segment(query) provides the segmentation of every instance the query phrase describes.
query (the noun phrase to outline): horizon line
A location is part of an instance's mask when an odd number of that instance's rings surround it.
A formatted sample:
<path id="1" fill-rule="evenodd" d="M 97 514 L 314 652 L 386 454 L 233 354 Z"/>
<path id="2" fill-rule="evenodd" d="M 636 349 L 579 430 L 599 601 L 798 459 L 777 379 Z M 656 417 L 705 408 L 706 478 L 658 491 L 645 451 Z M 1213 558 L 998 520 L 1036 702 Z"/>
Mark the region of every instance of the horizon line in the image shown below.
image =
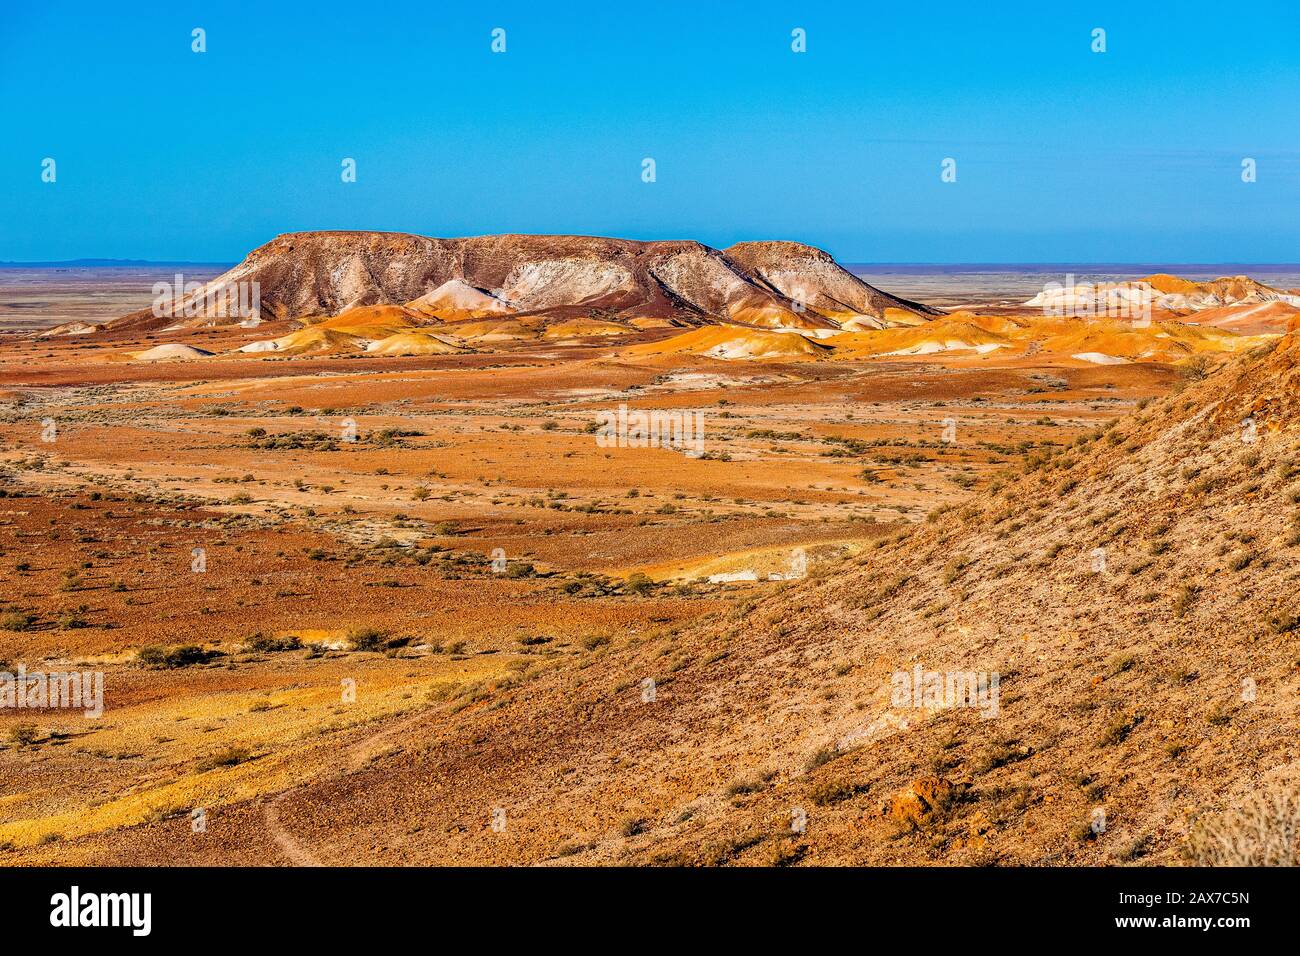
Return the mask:
<path id="1" fill-rule="evenodd" d="M 1300 270 L 1300 262 L 1250 262 L 1230 261 L 1176 262 L 1161 260 L 1123 261 L 1094 261 L 1072 260 L 1040 261 L 997 261 L 987 260 L 965 261 L 860 261 L 835 259 L 842 267 L 905 268 L 920 268 L 924 267 L 981 269 L 1010 267 L 1043 269 L 1054 268 L 1120 268 L 1157 267 L 1193 269 L 1230 267 L 1275 270 Z M 0 260 L 0 268 L 48 268 L 77 266 L 103 268 L 202 266 L 217 266 L 234 267 L 244 259 L 223 261 L 211 260 L 161 260 L 97 257 L 79 257 L 74 259 L 54 260 Z"/>

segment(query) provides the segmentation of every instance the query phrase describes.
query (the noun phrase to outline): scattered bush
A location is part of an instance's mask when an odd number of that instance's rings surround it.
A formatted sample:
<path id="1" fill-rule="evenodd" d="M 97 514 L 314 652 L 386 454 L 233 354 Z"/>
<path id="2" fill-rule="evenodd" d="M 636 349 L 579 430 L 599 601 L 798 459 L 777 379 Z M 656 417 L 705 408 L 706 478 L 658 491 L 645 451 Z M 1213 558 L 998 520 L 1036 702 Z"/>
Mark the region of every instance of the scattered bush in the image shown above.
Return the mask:
<path id="1" fill-rule="evenodd" d="M 1140 721 L 1140 717 L 1135 715 L 1131 716 L 1119 715 L 1112 720 L 1104 729 L 1099 739 L 1099 746 L 1107 746 L 1117 744 L 1125 740 Z"/>
<path id="2" fill-rule="evenodd" d="M 755 793 L 764 789 L 765 783 L 760 779 L 743 779 L 732 782 L 724 791 L 724 795 L 729 798 Z"/>
<path id="3" fill-rule="evenodd" d="M 157 669 L 173 669 L 206 663 L 216 656 L 216 652 L 208 651 L 197 645 L 184 645 L 168 648 L 152 645 L 138 649 L 135 658 L 136 665 Z"/>
<path id="4" fill-rule="evenodd" d="M 23 747 L 33 745 L 39 738 L 39 733 L 35 724 L 29 723 L 20 723 L 11 728 L 10 735 L 10 739 L 16 746 Z"/>
<path id="5" fill-rule="evenodd" d="M 25 612 L 13 611 L 0 615 L 0 629 L 13 632 L 25 632 L 31 630 L 37 620 L 35 615 Z"/>
<path id="6" fill-rule="evenodd" d="M 1300 620 L 1294 612 L 1288 611 L 1280 611 L 1269 616 L 1268 623 L 1270 632 L 1277 635 L 1289 633 L 1295 630 L 1300 624 Z"/>
<path id="7" fill-rule="evenodd" d="M 805 769 L 810 772 L 830 762 L 840 756 L 840 752 L 837 745 L 832 743 L 821 747 L 811 755 L 810 755 L 805 764 Z"/>
<path id="8" fill-rule="evenodd" d="M 246 639 L 244 646 L 247 651 L 259 653 L 270 653 L 283 652 L 300 649 L 302 645 L 301 640 L 295 636 L 276 637 L 263 634 L 259 632 Z"/>
<path id="9" fill-rule="evenodd" d="M 856 791 L 855 787 L 846 780 L 837 778 L 825 781 L 810 788 L 809 795 L 813 803 L 818 806 L 826 806 L 846 800 L 852 797 Z"/>
<path id="10" fill-rule="evenodd" d="M 349 643 L 354 651 L 378 651 L 385 645 L 388 635 L 386 631 L 369 627 L 352 629 L 349 634 Z"/>
<path id="11" fill-rule="evenodd" d="M 1195 602 L 1200 589 L 1193 585 L 1182 585 L 1174 598 L 1173 609 L 1174 618 L 1183 619 Z"/>
<path id="12" fill-rule="evenodd" d="M 971 562 L 966 557 L 958 556 L 949 560 L 944 568 L 943 575 L 943 584 L 949 585 L 955 582 L 961 575 Z"/>
<path id="13" fill-rule="evenodd" d="M 639 596 L 647 593 L 655 587 L 655 582 L 642 572 L 636 572 L 628 578 L 625 586 L 628 592 Z"/>
<path id="14" fill-rule="evenodd" d="M 196 771 L 201 773 L 216 769 L 235 766 L 252 758 L 250 753 L 246 748 L 232 747 L 215 754 L 196 765 Z"/>

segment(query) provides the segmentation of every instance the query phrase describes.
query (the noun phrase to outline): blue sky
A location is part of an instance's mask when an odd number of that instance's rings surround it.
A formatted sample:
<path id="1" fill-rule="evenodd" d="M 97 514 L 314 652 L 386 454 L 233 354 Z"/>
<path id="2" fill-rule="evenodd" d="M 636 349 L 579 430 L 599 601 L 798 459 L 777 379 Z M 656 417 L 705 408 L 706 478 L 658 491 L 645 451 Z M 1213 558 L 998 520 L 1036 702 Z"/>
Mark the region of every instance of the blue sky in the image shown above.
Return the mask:
<path id="1" fill-rule="evenodd" d="M 102 257 L 232 261 L 282 231 L 328 228 L 384 229 L 445 236 L 501 232 L 585 233 L 644 238 L 694 238 L 719 247 L 741 239 L 790 238 L 821 245 L 846 262 L 1296 262 L 1300 256 L 1300 6 L 1254 0 L 1238 15 L 1220 4 L 763 2 L 379 3 L 139 3 L 114 5 L 5 1 L 0 18 L 0 261 Z M 192 28 L 207 30 L 207 53 L 191 53 Z M 807 53 L 791 52 L 791 29 L 807 30 Z M 1241 182 L 1242 158 L 1257 160 L 1257 183 Z M 357 182 L 339 180 L 344 156 L 357 162 Z M 494 27 L 506 29 L 506 54 L 489 49 Z M 957 182 L 941 183 L 940 163 L 957 160 Z M 1106 29 L 1106 53 L 1090 51 L 1095 27 Z M 657 182 L 640 180 L 645 156 L 656 160 Z M 57 162 L 57 182 L 40 181 L 45 157 Z"/>

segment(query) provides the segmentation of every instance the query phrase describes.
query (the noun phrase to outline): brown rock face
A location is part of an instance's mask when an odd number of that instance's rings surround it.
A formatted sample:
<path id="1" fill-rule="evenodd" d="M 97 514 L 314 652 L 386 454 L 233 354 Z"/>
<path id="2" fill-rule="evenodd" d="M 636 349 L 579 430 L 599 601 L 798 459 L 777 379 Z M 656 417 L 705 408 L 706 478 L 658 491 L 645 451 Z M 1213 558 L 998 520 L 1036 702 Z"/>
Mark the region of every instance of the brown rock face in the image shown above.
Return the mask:
<path id="1" fill-rule="evenodd" d="M 885 294 L 854 277 L 821 250 L 791 242 L 741 242 L 724 253 L 693 241 L 642 242 L 598 237 L 507 235 L 444 239 L 397 233 L 333 231 L 285 234 L 254 250 L 238 266 L 209 283 L 198 295 L 205 295 L 257 281 L 264 317 L 297 318 L 330 315 L 359 305 L 408 303 L 436 292 L 448 283 L 459 298 L 478 295 L 501 304 L 501 311 L 562 319 L 582 316 L 619 320 L 655 318 L 692 326 L 727 320 L 763 327 L 836 328 L 840 319 L 857 316 L 880 318 L 886 306 L 929 315 L 938 311 Z M 163 327 L 174 321 L 143 310 L 116 321 L 117 328 Z"/>
<path id="2" fill-rule="evenodd" d="M 755 281 L 783 296 L 825 316 L 849 318 L 855 316 L 882 317 L 886 308 L 895 308 L 923 315 L 941 315 L 940 310 L 889 295 L 865 283 L 839 265 L 825 251 L 804 244 L 786 241 L 740 242 L 725 250 L 725 255 Z"/>
<path id="3" fill-rule="evenodd" d="M 927 825 L 950 804 L 955 795 L 954 786 L 947 781 L 937 776 L 927 776 L 915 780 L 897 794 L 885 808 L 886 813 L 899 824 L 912 829 L 920 829 Z"/>

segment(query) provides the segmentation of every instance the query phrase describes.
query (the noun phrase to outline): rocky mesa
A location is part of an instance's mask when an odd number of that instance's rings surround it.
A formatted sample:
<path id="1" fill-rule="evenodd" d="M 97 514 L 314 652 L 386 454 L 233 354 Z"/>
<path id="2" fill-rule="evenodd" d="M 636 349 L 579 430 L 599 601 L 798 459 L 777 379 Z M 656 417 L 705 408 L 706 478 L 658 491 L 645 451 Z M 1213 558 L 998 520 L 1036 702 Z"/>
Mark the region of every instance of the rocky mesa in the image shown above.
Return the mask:
<path id="1" fill-rule="evenodd" d="M 562 320 L 579 317 L 628 322 L 651 320 L 690 327 L 724 321 L 769 328 L 837 328 L 848 319 L 879 327 L 888 308 L 926 317 L 940 311 L 890 295 L 859 280 L 820 249 L 794 242 L 745 242 L 720 251 L 694 241 L 639 241 L 585 236 L 495 235 L 446 239 L 399 233 L 355 231 L 285 233 L 252 251 L 240 264 L 184 298 L 164 317 L 143 309 L 112 322 L 114 328 L 140 330 L 173 326 L 193 300 L 238 301 L 231 293 L 242 283 L 257 283 L 264 317 L 302 319 L 330 316 L 358 306 L 408 303 L 428 318 L 450 321 L 512 314 Z"/>

